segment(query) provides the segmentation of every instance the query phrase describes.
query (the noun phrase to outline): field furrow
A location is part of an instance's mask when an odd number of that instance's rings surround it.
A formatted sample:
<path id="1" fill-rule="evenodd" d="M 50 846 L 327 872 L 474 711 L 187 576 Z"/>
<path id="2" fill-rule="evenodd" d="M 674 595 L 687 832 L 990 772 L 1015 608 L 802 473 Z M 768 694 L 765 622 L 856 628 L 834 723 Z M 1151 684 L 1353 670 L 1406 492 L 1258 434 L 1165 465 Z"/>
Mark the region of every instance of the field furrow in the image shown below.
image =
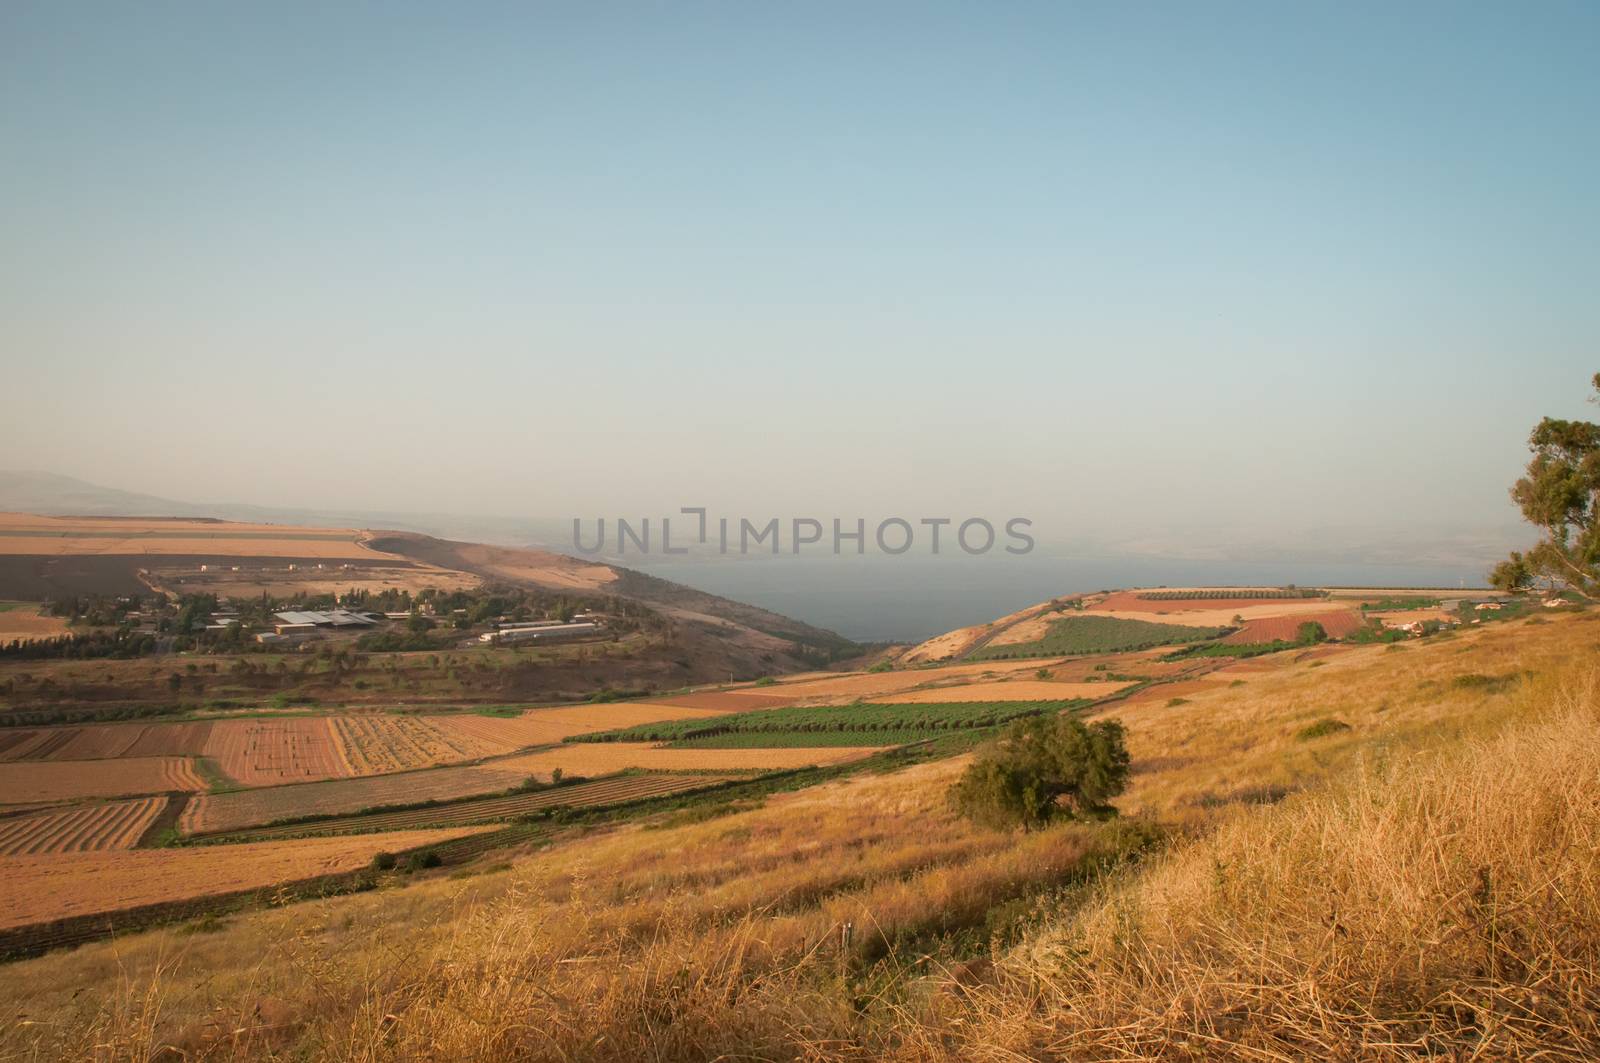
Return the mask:
<path id="1" fill-rule="evenodd" d="M 397 831 L 433 827 L 463 826 L 511 819 L 530 812 L 560 806 L 602 806 L 687 791 L 723 783 L 738 776 L 695 775 L 635 775 L 607 779 L 515 795 L 457 802 L 423 808 L 336 818 L 255 830 L 238 834 L 241 841 L 260 841 L 310 834 L 329 834 L 362 831 Z"/>
<path id="2" fill-rule="evenodd" d="M 0 820 L 0 856 L 23 856 L 59 853 L 132 849 L 139 838 L 166 805 L 166 797 L 149 798 L 79 807 Z"/>

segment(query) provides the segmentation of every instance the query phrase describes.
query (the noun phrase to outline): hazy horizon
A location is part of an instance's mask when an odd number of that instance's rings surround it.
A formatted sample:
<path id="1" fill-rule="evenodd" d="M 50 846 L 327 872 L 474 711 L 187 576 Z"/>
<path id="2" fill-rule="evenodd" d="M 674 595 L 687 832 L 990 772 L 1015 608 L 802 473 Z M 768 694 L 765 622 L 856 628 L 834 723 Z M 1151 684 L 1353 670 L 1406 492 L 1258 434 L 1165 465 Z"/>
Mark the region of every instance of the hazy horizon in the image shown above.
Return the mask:
<path id="1" fill-rule="evenodd" d="M 1332 527 L 1400 541 L 1441 528 L 1502 528 L 1517 518 L 1506 496 L 1539 416 L 1581 416 L 1600 323 L 1593 287 L 1600 80 L 1592 59 L 1600 8 L 1549 4 L 1540 15 L 1439 5 L 1128 7 L 1030 5 L 980 12 L 953 6 L 622 9 L 478 6 L 474 16 L 406 5 L 246 8 L 19 4 L 0 13 L 0 130 L 11 149 L 0 173 L 3 463 L 180 499 L 322 509 L 452 512 L 518 519 L 660 514 L 699 504 L 735 514 L 1029 516 L 1047 541 L 1338 545 Z"/>

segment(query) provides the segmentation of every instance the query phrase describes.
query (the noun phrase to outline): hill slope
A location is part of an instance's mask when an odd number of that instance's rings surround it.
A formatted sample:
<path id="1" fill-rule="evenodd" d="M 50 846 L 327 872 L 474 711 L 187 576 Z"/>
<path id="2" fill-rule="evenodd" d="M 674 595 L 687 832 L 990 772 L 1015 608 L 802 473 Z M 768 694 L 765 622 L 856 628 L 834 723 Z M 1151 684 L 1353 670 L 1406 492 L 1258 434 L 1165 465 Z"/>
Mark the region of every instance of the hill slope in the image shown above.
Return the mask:
<path id="1" fill-rule="evenodd" d="M 1119 822 L 1069 822 L 1021 836 L 982 830 L 950 815 L 942 796 L 961 759 L 848 779 L 695 818 L 599 831 L 478 876 L 246 915 L 210 935 L 149 933 L 17 965 L 10 996 L 35 1025 L 7 1024 L 5 1049 L 44 1056 L 141 1055 L 164 1043 L 211 1057 L 709 1059 L 1138 1057 L 1179 1054 L 1245 1058 L 1398 1057 L 1459 1052 L 1502 1058 L 1549 1048 L 1574 1059 L 1600 1050 L 1590 1004 L 1600 986 L 1600 813 L 1594 792 L 1569 783 L 1600 775 L 1600 679 L 1591 666 L 1600 638 L 1592 613 L 1486 625 L 1424 642 L 1253 662 L 1176 702 L 1154 698 L 1101 710 L 1126 722 L 1136 777 Z"/>

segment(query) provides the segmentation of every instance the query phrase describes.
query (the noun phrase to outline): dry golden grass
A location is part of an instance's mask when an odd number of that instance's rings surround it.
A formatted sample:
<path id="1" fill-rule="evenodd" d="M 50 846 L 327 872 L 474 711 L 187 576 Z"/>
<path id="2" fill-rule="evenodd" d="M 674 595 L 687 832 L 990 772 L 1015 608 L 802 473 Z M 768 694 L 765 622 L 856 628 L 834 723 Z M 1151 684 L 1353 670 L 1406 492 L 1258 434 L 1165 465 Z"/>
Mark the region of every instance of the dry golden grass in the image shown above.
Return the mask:
<path id="1" fill-rule="evenodd" d="M 764 807 L 660 831 L 631 827 L 557 846 L 496 874 L 243 916 L 215 935 L 150 933 L 16 965 L 0 1018 L 0 1050 L 42 1058 L 146 1059 L 171 1044 L 195 1058 L 442 1059 L 633 1059 L 1418 1058 L 1592 1057 L 1600 1048 L 1593 1008 L 1600 977 L 1600 702 L 1588 664 L 1600 644 L 1600 626 L 1581 617 L 1489 628 L 1396 651 L 1357 649 L 1193 694 L 1187 706 L 1121 705 L 1140 775 L 1125 803 L 1185 828 L 1168 856 L 1092 881 L 1086 863 L 1122 848 L 1125 828 L 1069 824 L 1022 836 L 981 831 L 949 815 L 942 794 L 962 762 L 945 761 L 772 798 Z M 1234 791 L 1285 782 L 1305 792 L 1266 808 Z M 1353 729 L 1306 741 L 1298 732 L 1326 716 Z"/>
<path id="2" fill-rule="evenodd" d="M 1593 1058 L 1600 1048 L 1594 1001 L 1600 982 L 1600 787 L 1600 675 L 1588 664 L 1524 692 L 1509 728 L 1439 754 L 1367 758 L 1350 781 L 1331 792 L 1229 820 L 1215 835 L 1181 849 L 1139 877 L 1110 885 L 1080 912 L 1048 927 L 1006 961 L 987 986 L 942 999 L 941 1015 L 922 1019 L 928 1034 L 955 1034 L 952 1054 L 1007 1058 L 1038 1053 L 1075 1058 L 1145 1058 L 1177 1054 L 1236 1059 Z"/>
<path id="3" fill-rule="evenodd" d="M 56 637 L 67 634 L 69 630 L 66 621 L 62 618 L 42 615 L 37 604 L 0 602 L 0 644 L 8 644 L 13 641 L 27 641 Z"/>

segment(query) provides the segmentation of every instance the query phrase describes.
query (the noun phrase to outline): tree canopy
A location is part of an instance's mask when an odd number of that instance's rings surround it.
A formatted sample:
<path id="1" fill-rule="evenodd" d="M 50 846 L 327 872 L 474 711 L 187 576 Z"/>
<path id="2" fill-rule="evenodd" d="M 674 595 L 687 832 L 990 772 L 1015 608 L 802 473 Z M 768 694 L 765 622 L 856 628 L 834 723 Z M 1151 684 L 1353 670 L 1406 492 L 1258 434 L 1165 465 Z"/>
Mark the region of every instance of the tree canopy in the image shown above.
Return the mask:
<path id="1" fill-rule="evenodd" d="M 1034 829 L 1054 817 L 1107 811 L 1107 801 L 1124 790 L 1130 768 L 1122 725 L 1116 721 L 1101 721 L 1089 726 L 1072 716 L 1047 715 L 1024 718 L 1011 724 L 994 746 L 982 752 L 951 790 L 952 807 L 975 822 L 999 829 Z"/>
<path id="2" fill-rule="evenodd" d="M 1515 552 L 1495 567 L 1489 578 L 1493 586 L 1506 591 L 1525 590 L 1541 583 L 1551 587 L 1565 586 L 1591 597 L 1600 589 L 1600 432 L 1600 424 L 1545 417 L 1528 438 L 1533 454 L 1524 475 L 1509 491 L 1525 518 L 1544 532 L 1541 541 L 1527 552 Z M 1589 401 L 1600 401 L 1600 373 L 1591 380 L 1597 394 Z"/>

